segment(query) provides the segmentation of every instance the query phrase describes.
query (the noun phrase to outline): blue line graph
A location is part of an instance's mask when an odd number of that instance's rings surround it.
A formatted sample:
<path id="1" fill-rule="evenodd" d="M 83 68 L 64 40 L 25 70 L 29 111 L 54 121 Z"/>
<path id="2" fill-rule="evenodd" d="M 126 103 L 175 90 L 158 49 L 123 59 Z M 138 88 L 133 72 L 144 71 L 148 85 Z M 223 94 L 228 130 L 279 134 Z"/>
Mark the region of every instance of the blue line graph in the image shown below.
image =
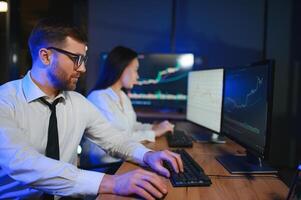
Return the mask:
<path id="1" fill-rule="evenodd" d="M 261 145 L 264 141 L 264 135 L 267 130 L 267 123 L 268 109 L 271 80 L 269 74 L 269 65 L 257 65 L 255 66 L 250 66 L 242 68 L 230 69 L 226 72 L 225 79 L 224 102 L 223 106 L 224 114 L 224 120 L 223 124 L 225 131 L 236 138 L 242 138 L 247 142 L 251 142 L 250 139 L 257 141 Z"/>
<path id="2" fill-rule="evenodd" d="M 232 105 L 231 107 L 232 109 L 230 110 L 236 109 L 240 109 L 250 107 L 254 105 L 260 101 L 262 99 L 258 98 L 255 98 L 255 100 L 251 101 L 250 100 L 251 97 L 256 95 L 256 94 L 258 91 L 262 86 L 264 79 L 257 76 L 257 79 L 256 86 L 247 93 L 243 99 L 242 103 L 238 103 L 237 101 L 230 97 L 226 97 L 225 99 L 226 103 L 230 103 Z"/>

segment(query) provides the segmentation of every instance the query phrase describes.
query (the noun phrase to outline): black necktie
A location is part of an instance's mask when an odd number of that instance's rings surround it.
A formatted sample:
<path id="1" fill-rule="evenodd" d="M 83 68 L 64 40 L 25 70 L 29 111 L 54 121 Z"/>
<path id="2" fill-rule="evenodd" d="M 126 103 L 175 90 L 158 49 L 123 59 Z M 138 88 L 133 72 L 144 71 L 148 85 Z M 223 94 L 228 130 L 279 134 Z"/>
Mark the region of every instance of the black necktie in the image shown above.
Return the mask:
<path id="1" fill-rule="evenodd" d="M 49 122 L 48 133 L 48 137 L 46 149 L 46 156 L 50 158 L 52 158 L 58 160 L 60 159 L 59 146 L 58 129 L 57 125 L 56 108 L 57 103 L 60 101 L 60 98 L 57 99 L 51 104 L 44 99 L 45 98 L 40 98 L 43 103 L 47 105 L 50 109 L 51 110 L 51 114 Z"/>
<path id="2" fill-rule="evenodd" d="M 51 105 L 49 102 L 47 102 L 43 97 L 39 99 L 51 109 L 51 115 L 49 120 L 48 135 L 46 150 L 45 154 L 46 154 L 47 157 L 52 158 L 58 160 L 60 159 L 59 146 L 58 129 L 57 125 L 56 108 L 57 103 L 60 101 L 60 98 L 56 99 Z M 53 200 L 54 198 L 54 196 L 49 194 L 43 194 L 41 198 L 44 200 Z"/>

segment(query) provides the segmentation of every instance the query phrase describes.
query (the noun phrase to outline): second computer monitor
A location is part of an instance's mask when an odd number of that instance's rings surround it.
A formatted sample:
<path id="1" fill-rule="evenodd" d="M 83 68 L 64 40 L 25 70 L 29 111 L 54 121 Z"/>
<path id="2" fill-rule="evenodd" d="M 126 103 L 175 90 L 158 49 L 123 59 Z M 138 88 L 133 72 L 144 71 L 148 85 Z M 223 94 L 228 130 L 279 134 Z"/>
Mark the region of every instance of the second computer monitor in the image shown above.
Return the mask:
<path id="1" fill-rule="evenodd" d="M 187 115 L 186 117 L 188 121 L 194 122 L 196 124 L 211 130 L 219 134 L 221 130 L 221 118 L 223 101 L 223 97 L 224 69 L 208 69 L 210 70 L 205 70 L 189 72 L 188 78 Z"/>
<path id="2" fill-rule="evenodd" d="M 187 88 L 187 76 L 189 71 L 191 71 L 194 65 L 194 55 L 190 53 L 180 54 L 162 54 L 156 53 L 154 54 L 139 54 L 138 58 L 139 62 L 139 78 L 138 85 L 137 83 L 128 94 L 135 109 L 142 110 L 146 110 L 170 113 L 174 112 L 177 113 L 184 113 L 186 108 Z"/>

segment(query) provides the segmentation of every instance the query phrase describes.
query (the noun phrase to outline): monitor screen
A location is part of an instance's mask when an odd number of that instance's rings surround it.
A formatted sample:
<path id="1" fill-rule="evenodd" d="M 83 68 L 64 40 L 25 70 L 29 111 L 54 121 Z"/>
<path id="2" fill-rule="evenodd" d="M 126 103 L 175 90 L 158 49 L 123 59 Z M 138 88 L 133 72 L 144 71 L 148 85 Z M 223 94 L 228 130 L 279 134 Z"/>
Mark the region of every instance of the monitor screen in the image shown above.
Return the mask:
<path id="1" fill-rule="evenodd" d="M 220 134 L 221 126 L 222 103 L 223 95 L 223 89 L 224 69 L 212 69 L 210 70 L 205 70 L 189 72 L 188 81 L 187 111 L 186 118 L 190 121 L 195 123 L 201 126 L 209 129 Z"/>
<path id="2" fill-rule="evenodd" d="M 228 170 L 232 173 L 276 173 L 277 171 L 264 162 L 267 158 L 270 138 L 270 121 L 272 109 L 273 70 L 273 61 L 265 61 L 262 62 L 243 67 L 226 69 L 225 74 L 225 84 L 224 95 L 222 132 L 227 136 L 243 146 L 246 150 L 246 155 L 225 155 L 217 157 L 218 161 Z"/>
<path id="3" fill-rule="evenodd" d="M 250 150 L 264 157 L 264 153 L 268 128 L 268 122 L 269 106 L 271 102 L 270 97 L 270 89 L 271 85 L 270 80 L 271 67 L 269 63 L 256 64 L 252 66 L 226 70 L 225 75 L 225 83 L 223 115 L 223 130 L 224 134 L 232 138 Z"/>
<path id="4" fill-rule="evenodd" d="M 138 71 L 139 75 L 139 79 L 138 84 L 134 86 L 132 90 L 128 92 L 128 95 L 131 99 L 133 105 L 136 109 L 139 108 L 164 111 L 173 111 L 181 113 L 184 113 L 186 108 L 187 90 L 187 80 L 188 72 L 193 68 L 195 59 L 193 54 L 140 54 L 138 58 L 139 60 L 139 67 Z"/>

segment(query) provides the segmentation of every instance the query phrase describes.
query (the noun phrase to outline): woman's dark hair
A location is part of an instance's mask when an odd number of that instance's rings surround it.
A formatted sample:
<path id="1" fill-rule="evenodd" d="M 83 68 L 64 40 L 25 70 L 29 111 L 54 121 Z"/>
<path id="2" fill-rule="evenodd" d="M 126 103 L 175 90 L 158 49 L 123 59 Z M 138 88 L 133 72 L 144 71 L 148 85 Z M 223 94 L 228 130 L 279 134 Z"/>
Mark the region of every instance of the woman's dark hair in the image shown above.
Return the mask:
<path id="1" fill-rule="evenodd" d="M 81 43 L 86 44 L 87 42 L 87 38 L 84 32 L 83 32 L 77 27 L 70 22 L 63 19 L 57 18 L 46 18 L 41 20 L 37 23 L 37 24 L 33 29 L 29 38 L 28 43 L 33 61 L 38 57 L 38 53 L 40 48 L 45 48 L 50 46 L 61 47 L 63 46 L 66 38 L 68 36 L 77 41 Z"/>
<path id="2" fill-rule="evenodd" d="M 97 83 L 96 84 L 92 91 L 95 90 L 105 89 L 111 86 L 119 80 L 122 74 L 126 67 L 130 64 L 132 60 L 138 57 L 138 53 L 133 50 L 129 48 L 121 46 L 117 46 L 111 50 L 106 59 L 103 66 L 101 67 L 100 72 Z"/>

